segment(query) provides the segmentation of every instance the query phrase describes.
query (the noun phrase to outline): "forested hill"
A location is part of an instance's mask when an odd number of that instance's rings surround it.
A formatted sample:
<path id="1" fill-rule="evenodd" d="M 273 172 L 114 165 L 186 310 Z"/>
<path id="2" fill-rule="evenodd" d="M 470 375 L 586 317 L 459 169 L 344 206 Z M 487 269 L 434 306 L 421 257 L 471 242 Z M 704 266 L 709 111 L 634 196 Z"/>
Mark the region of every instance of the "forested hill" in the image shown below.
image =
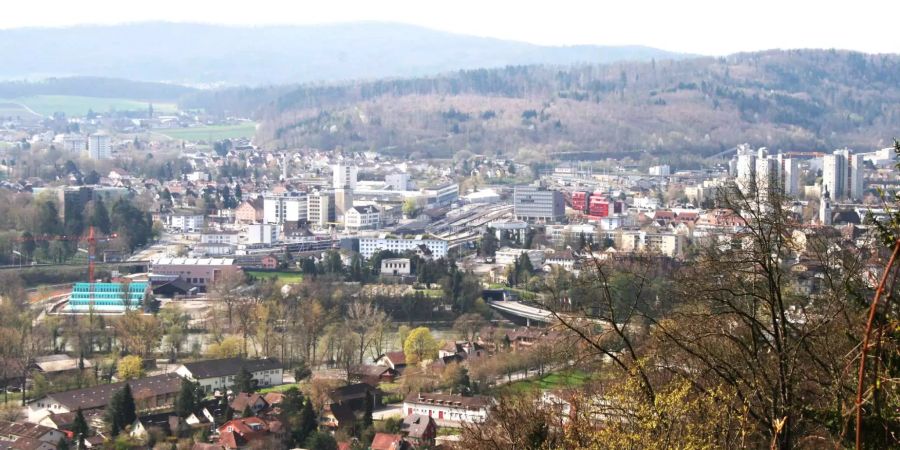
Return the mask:
<path id="1" fill-rule="evenodd" d="M 796 50 L 739 54 L 724 58 L 706 58 L 566 67 L 528 66 L 462 71 L 442 76 L 335 85 L 204 92 L 185 100 L 186 105 L 238 111 L 252 111 L 266 119 L 258 139 L 274 146 L 309 146 L 322 148 L 379 149 L 399 154 L 446 156 L 463 149 L 477 153 L 589 155 L 637 152 L 711 154 L 744 142 L 787 150 L 826 150 L 845 145 L 862 150 L 886 146 L 900 131 L 900 56 L 864 54 L 829 50 Z"/>
<path id="2" fill-rule="evenodd" d="M 136 81 L 120 79 L 97 77 L 68 77 L 66 78 L 51 78 L 39 81 L 0 81 L 0 98 L 10 98 L 25 97 L 37 95 L 69 95 L 106 98 L 120 98 L 140 100 L 174 101 L 197 90 L 193 88 L 165 83 Z"/>
<path id="3" fill-rule="evenodd" d="M 56 76 L 101 76 L 151 81 L 164 81 L 190 85 L 262 85 L 418 76 L 461 69 L 522 64 L 541 64 L 604 63 L 623 60 L 643 60 L 685 57 L 679 54 L 642 46 L 582 46 L 556 47 L 449 33 L 405 24 L 368 22 L 299 26 L 236 26 L 154 22 L 108 26 L 82 26 L 66 28 L 31 28 L 0 30 L 0 79 L 38 79 Z"/>

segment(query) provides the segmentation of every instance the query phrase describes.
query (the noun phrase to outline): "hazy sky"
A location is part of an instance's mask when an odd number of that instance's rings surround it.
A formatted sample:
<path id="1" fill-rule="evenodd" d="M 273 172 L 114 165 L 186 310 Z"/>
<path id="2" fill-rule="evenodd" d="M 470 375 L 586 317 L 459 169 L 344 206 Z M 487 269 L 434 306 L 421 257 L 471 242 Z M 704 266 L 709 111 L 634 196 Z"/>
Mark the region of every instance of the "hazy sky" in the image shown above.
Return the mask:
<path id="1" fill-rule="evenodd" d="M 0 9 L 0 28 L 153 21 L 157 20 L 248 25 L 283 24 L 310 24 L 355 21 L 396 21 L 454 32 L 552 45 L 595 44 L 639 44 L 677 51 L 716 55 L 773 48 L 838 48 L 874 52 L 900 53 L 900 2 L 893 0 L 817 0 L 615 0 L 544 0 L 458 0 L 448 1 L 408 0 L 156 0 L 3 0 Z"/>

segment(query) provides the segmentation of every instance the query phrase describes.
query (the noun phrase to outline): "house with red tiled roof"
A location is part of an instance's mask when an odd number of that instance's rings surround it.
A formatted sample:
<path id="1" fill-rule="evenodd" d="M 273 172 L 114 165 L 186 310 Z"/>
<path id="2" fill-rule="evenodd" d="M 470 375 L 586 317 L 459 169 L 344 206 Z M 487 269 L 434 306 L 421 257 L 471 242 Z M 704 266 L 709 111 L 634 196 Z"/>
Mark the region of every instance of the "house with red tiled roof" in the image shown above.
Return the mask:
<path id="1" fill-rule="evenodd" d="M 411 449 L 411 444 L 405 441 L 402 435 L 396 434 L 382 433 L 380 432 L 375 434 L 371 445 L 369 446 L 370 450 L 404 450 Z"/>
<path id="2" fill-rule="evenodd" d="M 230 450 L 245 448 L 252 445 L 255 442 L 264 442 L 273 438 L 277 439 L 283 430 L 281 422 L 274 420 L 266 420 L 256 417 L 249 417 L 230 420 L 218 428 L 219 436 L 219 442 L 225 449 Z"/>
<path id="3" fill-rule="evenodd" d="M 379 365 L 389 367 L 401 373 L 406 366 L 406 356 L 404 352 L 400 351 L 396 351 L 394 352 L 389 352 L 385 353 L 382 357 L 377 360 L 376 364 Z"/>

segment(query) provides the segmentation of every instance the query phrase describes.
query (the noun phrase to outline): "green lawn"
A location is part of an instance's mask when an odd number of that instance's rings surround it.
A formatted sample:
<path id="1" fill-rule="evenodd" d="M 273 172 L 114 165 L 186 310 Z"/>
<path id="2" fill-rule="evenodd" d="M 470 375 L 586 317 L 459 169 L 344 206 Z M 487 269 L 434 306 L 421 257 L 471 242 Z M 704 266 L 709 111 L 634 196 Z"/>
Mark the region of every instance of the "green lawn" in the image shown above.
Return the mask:
<path id="1" fill-rule="evenodd" d="M 68 116 L 85 116 L 89 110 L 102 114 L 113 110 L 120 111 L 146 110 L 151 102 L 155 113 L 172 113 L 177 111 L 177 105 L 173 103 L 161 103 L 119 98 L 108 98 L 62 95 L 39 95 L 35 96 L 18 98 L 12 101 L 26 106 L 37 113 L 45 116 L 49 116 L 56 112 L 63 112 Z"/>
<path id="2" fill-rule="evenodd" d="M 547 374 L 542 377 L 519 381 L 501 386 L 498 390 L 514 393 L 522 393 L 543 390 L 549 390 L 563 388 L 571 388 L 578 387 L 583 385 L 592 378 L 591 374 L 580 370 L 567 370 L 560 372 Z"/>
<path id="3" fill-rule="evenodd" d="M 444 294 L 443 290 L 439 289 L 423 289 L 419 290 L 415 290 L 415 294 L 421 292 L 425 297 L 434 298 L 443 298 Z"/>
<path id="4" fill-rule="evenodd" d="M 290 272 L 282 271 L 278 272 L 256 271 L 245 271 L 246 274 L 258 279 L 269 279 L 276 278 L 285 283 L 300 283 L 303 278 L 303 274 L 296 272 Z"/>
<path id="5" fill-rule="evenodd" d="M 248 122 L 235 125 L 224 125 L 182 128 L 156 130 L 156 132 L 174 139 L 192 141 L 213 141 L 244 137 L 251 138 L 255 135 L 256 129 L 256 124 L 252 122 Z"/>
<path id="6" fill-rule="evenodd" d="M 262 394 L 272 392 L 284 392 L 292 388 L 299 388 L 299 384 L 290 383 L 261 389 L 257 391 Z"/>

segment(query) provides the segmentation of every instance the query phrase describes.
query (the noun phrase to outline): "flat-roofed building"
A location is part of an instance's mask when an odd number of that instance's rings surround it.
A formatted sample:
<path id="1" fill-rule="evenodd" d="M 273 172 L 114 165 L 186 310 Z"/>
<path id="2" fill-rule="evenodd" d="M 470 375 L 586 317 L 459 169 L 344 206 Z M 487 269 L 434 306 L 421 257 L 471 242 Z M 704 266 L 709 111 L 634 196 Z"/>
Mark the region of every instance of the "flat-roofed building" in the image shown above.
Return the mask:
<path id="1" fill-rule="evenodd" d="M 449 245 L 446 240 L 433 238 L 426 238 L 421 235 L 411 239 L 382 237 L 372 238 L 359 238 L 359 253 L 365 258 L 369 258 L 377 252 L 383 250 L 389 250 L 399 254 L 408 251 L 417 251 L 424 247 L 432 254 L 430 256 L 436 259 L 446 257 L 448 251 Z"/>
<path id="2" fill-rule="evenodd" d="M 126 283 L 118 282 L 104 283 L 94 282 L 96 283 L 85 282 L 75 283 L 69 296 L 68 303 L 65 308 L 65 312 L 78 313 L 94 312 L 101 313 L 123 313 L 129 310 L 140 310 L 150 291 L 149 283 L 142 281 L 135 281 Z"/>
<path id="3" fill-rule="evenodd" d="M 149 268 L 151 280 L 171 280 L 179 279 L 192 286 L 204 289 L 226 276 L 240 272 L 240 267 L 236 265 L 234 258 L 158 258 L 151 261 Z"/>
<path id="4" fill-rule="evenodd" d="M 565 204 L 563 196 L 561 192 L 537 186 L 516 186 L 514 192 L 513 206 L 516 219 L 520 220 L 550 223 L 561 221 L 565 216 Z"/>

